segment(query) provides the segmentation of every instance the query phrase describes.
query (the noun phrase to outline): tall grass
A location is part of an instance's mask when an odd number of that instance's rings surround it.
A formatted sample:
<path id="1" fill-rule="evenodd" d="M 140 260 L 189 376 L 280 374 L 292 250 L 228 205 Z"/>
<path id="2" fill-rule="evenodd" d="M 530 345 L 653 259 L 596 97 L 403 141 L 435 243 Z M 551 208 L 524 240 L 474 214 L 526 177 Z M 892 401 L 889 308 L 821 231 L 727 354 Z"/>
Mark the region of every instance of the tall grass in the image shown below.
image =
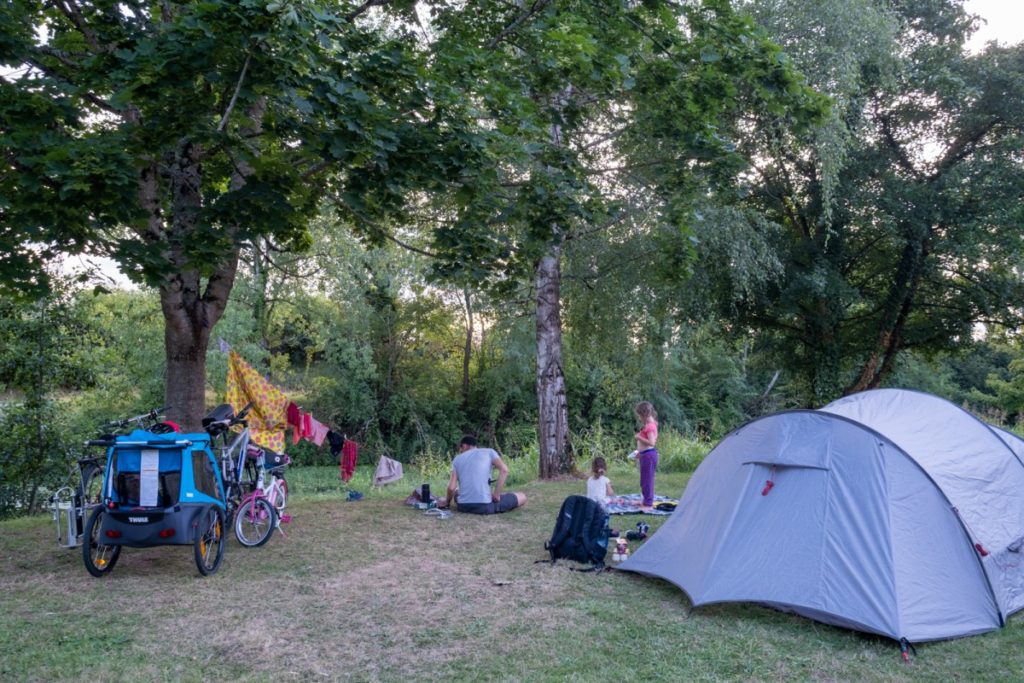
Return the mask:
<path id="1" fill-rule="evenodd" d="M 571 442 L 574 450 L 577 468 L 584 472 L 589 472 L 591 461 L 596 457 L 602 457 L 610 466 L 616 463 L 629 463 L 628 456 L 634 445 L 631 439 L 624 441 L 620 435 L 611 433 L 598 423 L 574 435 Z M 659 461 L 658 470 L 665 472 L 693 472 L 711 449 L 712 443 L 705 439 L 693 438 L 671 428 L 667 428 L 659 433 L 658 442 Z"/>
<path id="2" fill-rule="evenodd" d="M 603 457 L 610 468 L 625 472 L 632 470 L 633 463 L 627 457 L 632 445 L 630 440 L 610 431 L 601 422 L 571 435 L 570 442 L 573 449 L 577 473 L 583 475 L 589 473 L 591 463 L 595 457 Z M 532 428 L 509 432 L 497 450 L 510 470 L 505 489 L 524 486 L 535 480 L 539 471 L 539 448 L 536 430 Z M 713 445 L 710 441 L 691 437 L 672 429 L 667 429 L 658 436 L 659 472 L 691 473 L 700 464 Z M 451 463 L 457 452 L 429 445 L 415 454 L 405 469 L 406 476 L 401 485 L 413 488 L 425 483 L 430 484 L 433 491 L 441 496 L 450 475 Z M 358 489 L 363 485 L 367 490 L 371 487 L 373 467 L 368 465 L 359 469 L 350 486 Z M 308 482 L 311 489 L 326 491 L 337 490 L 337 483 L 320 480 Z M 296 472 L 308 468 L 296 468 Z"/>
<path id="3" fill-rule="evenodd" d="M 659 460 L 658 469 L 664 472 L 693 472 L 704 459 L 713 446 L 711 440 L 690 437 L 671 429 L 667 429 L 659 435 L 658 442 Z"/>

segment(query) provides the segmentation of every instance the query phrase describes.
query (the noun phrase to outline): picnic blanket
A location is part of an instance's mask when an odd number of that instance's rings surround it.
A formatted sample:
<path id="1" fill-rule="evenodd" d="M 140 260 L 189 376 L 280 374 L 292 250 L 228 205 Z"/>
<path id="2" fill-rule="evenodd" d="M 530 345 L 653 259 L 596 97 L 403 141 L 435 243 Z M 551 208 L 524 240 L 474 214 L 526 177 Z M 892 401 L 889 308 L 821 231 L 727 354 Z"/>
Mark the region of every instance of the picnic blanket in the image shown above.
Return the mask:
<path id="1" fill-rule="evenodd" d="M 636 493 L 609 497 L 606 506 L 607 512 L 612 515 L 619 514 L 641 514 L 642 494 Z M 678 500 L 663 496 L 658 495 L 654 497 L 654 509 L 646 514 L 662 516 L 670 515 L 674 510 Z"/>

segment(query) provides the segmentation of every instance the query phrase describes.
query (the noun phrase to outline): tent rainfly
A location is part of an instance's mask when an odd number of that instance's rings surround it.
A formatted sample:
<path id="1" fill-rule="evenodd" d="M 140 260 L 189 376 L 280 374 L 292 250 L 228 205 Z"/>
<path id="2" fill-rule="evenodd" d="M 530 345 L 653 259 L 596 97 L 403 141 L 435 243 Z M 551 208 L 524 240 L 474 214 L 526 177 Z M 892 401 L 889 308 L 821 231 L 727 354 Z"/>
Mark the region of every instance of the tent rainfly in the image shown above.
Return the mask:
<path id="1" fill-rule="evenodd" d="M 1002 627 L 1008 616 L 1024 607 L 1024 441 L 1010 433 L 988 425 L 944 399 L 911 390 L 882 389 L 847 396 L 818 410 L 787 411 L 757 419 L 726 435 L 695 471 L 675 513 L 620 569 L 662 578 L 685 590 L 694 606 L 723 602 L 755 602 L 830 624 L 913 642 L 968 636 Z"/>

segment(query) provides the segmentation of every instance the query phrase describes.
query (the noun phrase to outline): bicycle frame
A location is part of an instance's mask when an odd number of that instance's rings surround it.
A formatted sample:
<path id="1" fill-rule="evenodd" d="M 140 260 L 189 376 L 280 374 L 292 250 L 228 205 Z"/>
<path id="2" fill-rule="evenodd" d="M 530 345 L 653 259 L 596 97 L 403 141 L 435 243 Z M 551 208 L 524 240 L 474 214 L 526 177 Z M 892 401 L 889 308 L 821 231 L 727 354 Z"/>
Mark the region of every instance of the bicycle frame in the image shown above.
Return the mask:
<path id="1" fill-rule="evenodd" d="M 286 504 L 286 499 L 283 492 L 283 480 L 278 475 L 268 472 L 265 466 L 264 456 L 262 452 L 256 457 L 257 480 L 253 491 L 245 495 L 239 505 L 248 501 L 260 498 L 266 498 L 278 513 L 275 527 L 279 530 L 282 522 L 288 520 L 282 518 L 281 512 Z M 250 514 L 256 514 L 256 506 L 250 506 Z M 282 501 L 280 506 L 278 500 Z"/>
<path id="2" fill-rule="evenodd" d="M 232 488 L 240 488 L 246 455 L 250 441 L 250 433 L 248 427 L 244 427 L 229 445 L 221 446 L 220 457 L 223 478 Z M 226 444 L 227 438 L 225 434 L 224 443 Z"/>
<path id="3" fill-rule="evenodd" d="M 83 499 L 88 487 L 86 473 L 92 465 L 94 472 L 99 471 L 101 478 L 105 461 L 98 456 L 78 459 L 72 470 L 77 476 L 77 482 L 60 487 L 50 496 L 50 508 L 53 520 L 56 526 L 56 541 L 61 547 L 72 549 L 79 547 L 81 543 L 81 535 L 85 521 L 91 508 L 98 504 L 98 501 L 87 501 Z M 69 479 L 76 479 L 75 475 L 71 475 Z"/>

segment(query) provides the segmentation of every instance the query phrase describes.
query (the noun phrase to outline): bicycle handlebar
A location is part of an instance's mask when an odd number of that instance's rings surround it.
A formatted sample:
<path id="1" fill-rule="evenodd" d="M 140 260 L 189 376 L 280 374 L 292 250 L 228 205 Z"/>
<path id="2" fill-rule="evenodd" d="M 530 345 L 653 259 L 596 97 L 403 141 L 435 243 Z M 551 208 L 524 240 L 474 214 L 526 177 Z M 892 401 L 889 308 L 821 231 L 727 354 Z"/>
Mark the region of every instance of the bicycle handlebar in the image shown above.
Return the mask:
<path id="1" fill-rule="evenodd" d="M 249 411 L 253 408 L 254 404 L 253 402 L 249 402 L 233 419 L 231 424 L 236 424 L 240 423 L 244 421 Z"/>
<path id="2" fill-rule="evenodd" d="M 159 408 L 155 408 L 143 414 L 128 418 L 107 423 L 107 426 L 111 427 L 124 428 L 134 423 L 138 423 L 148 419 L 153 420 L 158 419 L 160 415 L 166 412 L 171 406 L 166 406 Z"/>

